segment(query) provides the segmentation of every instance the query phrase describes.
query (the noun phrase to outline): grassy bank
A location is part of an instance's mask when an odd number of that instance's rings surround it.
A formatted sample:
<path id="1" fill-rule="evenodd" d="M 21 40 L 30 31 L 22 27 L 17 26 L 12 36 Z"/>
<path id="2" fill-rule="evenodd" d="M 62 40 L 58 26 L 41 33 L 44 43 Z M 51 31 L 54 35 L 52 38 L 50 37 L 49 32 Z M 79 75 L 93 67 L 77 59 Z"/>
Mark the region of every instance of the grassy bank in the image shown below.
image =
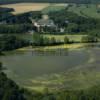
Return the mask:
<path id="1" fill-rule="evenodd" d="M 32 46 L 21 48 L 17 49 L 17 51 L 27 51 L 40 50 L 50 50 L 63 49 L 76 49 L 84 47 L 84 46 L 88 44 L 84 43 L 76 43 L 74 44 L 66 44 L 53 46 L 48 46 L 36 47 L 32 48 Z"/>

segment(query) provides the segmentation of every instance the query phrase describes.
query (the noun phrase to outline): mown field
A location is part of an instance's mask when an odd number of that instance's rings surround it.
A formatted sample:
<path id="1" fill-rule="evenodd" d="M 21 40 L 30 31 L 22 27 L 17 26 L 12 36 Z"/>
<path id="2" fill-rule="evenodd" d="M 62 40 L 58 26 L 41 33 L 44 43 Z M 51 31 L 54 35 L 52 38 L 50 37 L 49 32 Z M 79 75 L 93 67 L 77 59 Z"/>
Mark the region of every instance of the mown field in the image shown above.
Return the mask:
<path id="1" fill-rule="evenodd" d="M 100 12 L 99 14 L 98 10 L 100 10 L 100 9 L 99 5 L 91 4 L 88 5 L 82 4 L 79 5 L 73 4 L 69 7 L 68 11 L 71 11 L 78 14 L 79 15 L 87 17 L 100 18 Z"/>
<path id="2" fill-rule="evenodd" d="M 1 5 L 0 7 L 3 7 L 12 8 L 16 11 L 13 12 L 13 14 L 17 14 L 22 13 L 33 11 L 40 11 L 45 8 L 49 6 L 51 4 L 47 3 L 19 3 L 17 4 L 11 4 Z"/>
<path id="3" fill-rule="evenodd" d="M 18 3 L 16 4 L 10 4 L 0 5 L 0 7 L 12 8 L 16 11 L 13 12 L 13 14 L 17 14 L 22 13 L 33 11 L 42 11 L 44 13 L 48 13 L 50 11 L 56 11 L 64 9 L 68 6 L 68 4 L 64 4 L 60 3 L 62 4 L 52 3 L 54 4 L 46 3 Z"/>

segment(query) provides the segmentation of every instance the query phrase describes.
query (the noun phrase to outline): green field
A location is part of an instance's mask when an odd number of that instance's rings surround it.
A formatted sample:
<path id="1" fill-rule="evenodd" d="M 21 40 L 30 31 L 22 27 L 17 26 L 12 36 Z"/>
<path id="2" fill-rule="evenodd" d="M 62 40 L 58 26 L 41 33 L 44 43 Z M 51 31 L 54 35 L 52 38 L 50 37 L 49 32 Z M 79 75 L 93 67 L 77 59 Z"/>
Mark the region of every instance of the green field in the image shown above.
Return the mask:
<path id="1" fill-rule="evenodd" d="M 89 5 L 81 4 L 79 5 L 73 4 L 69 7 L 68 11 L 71 11 L 78 14 L 78 15 L 87 17 L 100 18 L 100 13 L 97 12 L 98 9 L 100 9 L 97 5 L 93 4 Z"/>
<path id="2" fill-rule="evenodd" d="M 46 14 L 50 12 L 59 11 L 64 9 L 69 5 L 65 4 L 51 4 L 51 5 L 43 9 L 42 12 L 44 14 Z"/>
<path id="3" fill-rule="evenodd" d="M 82 37 L 87 35 L 42 35 L 45 37 L 50 38 L 54 37 L 57 41 L 62 41 L 63 42 L 64 41 L 64 37 L 67 36 L 68 37 L 70 41 L 80 42 Z M 19 37 L 21 36 L 22 38 L 28 40 L 33 41 L 33 36 L 28 34 L 25 35 L 25 34 L 21 35 L 16 35 Z"/>

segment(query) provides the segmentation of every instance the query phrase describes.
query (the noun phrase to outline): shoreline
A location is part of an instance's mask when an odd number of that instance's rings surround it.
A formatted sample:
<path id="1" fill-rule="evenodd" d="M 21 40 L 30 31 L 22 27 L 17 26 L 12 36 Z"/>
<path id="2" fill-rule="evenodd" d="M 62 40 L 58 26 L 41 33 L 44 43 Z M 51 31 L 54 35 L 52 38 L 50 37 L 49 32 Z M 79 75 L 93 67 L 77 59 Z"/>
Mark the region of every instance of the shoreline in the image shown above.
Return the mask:
<path id="1" fill-rule="evenodd" d="M 82 48 L 88 44 L 86 43 L 76 43 L 72 44 L 66 44 L 53 46 L 48 46 L 36 47 L 31 48 L 33 47 L 31 46 L 25 47 L 17 49 L 15 50 L 20 51 L 28 51 L 41 50 L 45 51 L 46 50 L 50 50 L 63 49 L 77 49 Z"/>

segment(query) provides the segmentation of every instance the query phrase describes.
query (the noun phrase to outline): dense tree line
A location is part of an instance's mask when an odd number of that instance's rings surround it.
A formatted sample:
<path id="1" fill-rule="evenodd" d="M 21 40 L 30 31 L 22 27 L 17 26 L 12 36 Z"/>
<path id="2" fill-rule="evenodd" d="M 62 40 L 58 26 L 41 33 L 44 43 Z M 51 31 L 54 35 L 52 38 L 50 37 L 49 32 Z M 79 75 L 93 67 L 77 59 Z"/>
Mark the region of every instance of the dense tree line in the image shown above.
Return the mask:
<path id="1" fill-rule="evenodd" d="M 14 3 L 27 2 L 36 2 L 41 3 L 39 2 L 43 3 L 46 2 L 46 3 L 50 2 L 51 3 L 100 3 L 100 1 L 98 0 L 7 0 L 9 1 L 4 0 L 0 0 L 0 4 L 3 4 Z"/>
<path id="2" fill-rule="evenodd" d="M 94 36 L 90 35 L 86 36 L 83 36 L 81 40 L 81 42 L 86 43 L 94 43 L 98 42 L 98 38 Z"/>
<path id="3" fill-rule="evenodd" d="M 27 41 L 12 35 L 3 35 L 1 36 L 0 37 L 0 51 L 5 51 L 12 50 L 22 47 L 30 45 L 29 44 L 29 42 Z"/>
<path id="4" fill-rule="evenodd" d="M 14 9 L 12 8 L 8 8 L 0 7 L 0 13 L 5 13 L 14 11 Z"/>
<path id="5" fill-rule="evenodd" d="M 28 19 L 30 12 L 28 13 L 20 14 L 14 15 L 10 12 L 15 11 L 11 8 L 7 9 L 8 8 L 0 8 L 0 21 L 7 21 L 5 22 L 9 24 L 13 23 L 11 24 L 24 23 L 29 22 L 29 19 Z"/>
<path id="6" fill-rule="evenodd" d="M 50 38 L 43 36 L 39 34 L 34 34 L 33 37 L 33 44 L 32 42 L 33 46 L 49 46 L 54 45 L 67 44 L 72 43 L 69 39 L 69 37 L 68 39 L 66 35 L 63 42 L 58 40 L 54 37 Z"/>
<path id="7" fill-rule="evenodd" d="M 34 34 L 33 37 L 33 46 L 46 46 L 49 45 L 47 46 L 52 45 L 62 44 L 59 42 L 57 42 L 55 38 L 50 38 L 52 39 L 45 37 L 41 36 L 43 35 L 38 34 Z"/>
<path id="8" fill-rule="evenodd" d="M 8 19 L 7 18 L 7 23 L 12 24 L 21 24 L 26 23 L 31 24 L 32 23 L 32 19 L 38 20 L 39 19 L 42 17 L 42 13 L 39 11 L 31 11 L 29 12 L 20 14 L 14 15 Z"/>
<path id="9" fill-rule="evenodd" d="M 7 34 L 18 33 L 16 34 L 20 33 L 24 33 L 28 32 L 28 31 L 33 29 L 33 26 L 30 24 L 13 24 L 15 25 L 9 24 L 2 24 L 4 25 L 0 25 L 0 32 L 1 34 L 5 34 L 6 33 Z"/>
<path id="10" fill-rule="evenodd" d="M 0 13 L 0 31 L 1 35 L 3 33 L 25 33 L 31 30 L 35 30 L 35 28 L 32 23 L 32 19 L 36 19 L 36 20 L 41 18 L 42 15 L 41 12 L 37 11 L 32 11 L 34 12 L 30 12 L 21 14 L 13 15 L 12 13 L 8 12 Z"/>
<path id="11" fill-rule="evenodd" d="M 15 15 L 10 12 L 15 11 L 11 8 L 0 8 L 0 21 L 2 21 L 6 20 L 7 24 L 19 24 L 28 23 L 32 23 L 31 19 L 40 19 L 42 15 L 42 12 L 38 11 L 32 11 L 24 13 L 18 14 Z"/>
<path id="12" fill-rule="evenodd" d="M 31 11 L 30 13 L 30 17 L 33 19 L 37 20 L 42 18 L 42 12 L 40 11 Z"/>
<path id="13" fill-rule="evenodd" d="M 5 21 L 14 15 L 10 14 L 12 13 L 6 12 L 8 13 L 0 13 L 0 21 Z"/>
<path id="14" fill-rule="evenodd" d="M 66 44 L 70 44 L 75 43 L 77 42 L 72 40 L 72 42 L 66 35 L 63 40 L 64 41 L 57 40 L 55 37 L 49 38 L 39 34 L 34 33 L 36 34 L 33 35 L 33 39 L 32 44 L 34 46 L 46 46 L 55 45 Z M 98 37 L 90 35 L 86 35 L 88 36 L 83 36 L 79 42 L 80 43 L 95 43 L 99 41 Z"/>
<path id="15" fill-rule="evenodd" d="M 29 20 L 30 13 L 25 13 L 23 14 L 13 15 L 13 16 L 8 19 L 7 18 L 7 23 L 10 24 L 18 24 L 27 23 L 31 23 L 30 18 Z"/>
<path id="16" fill-rule="evenodd" d="M 4 21 L 8 19 L 14 15 L 9 12 L 15 11 L 13 10 L 15 9 L 11 8 L 0 7 L 0 21 Z"/>

